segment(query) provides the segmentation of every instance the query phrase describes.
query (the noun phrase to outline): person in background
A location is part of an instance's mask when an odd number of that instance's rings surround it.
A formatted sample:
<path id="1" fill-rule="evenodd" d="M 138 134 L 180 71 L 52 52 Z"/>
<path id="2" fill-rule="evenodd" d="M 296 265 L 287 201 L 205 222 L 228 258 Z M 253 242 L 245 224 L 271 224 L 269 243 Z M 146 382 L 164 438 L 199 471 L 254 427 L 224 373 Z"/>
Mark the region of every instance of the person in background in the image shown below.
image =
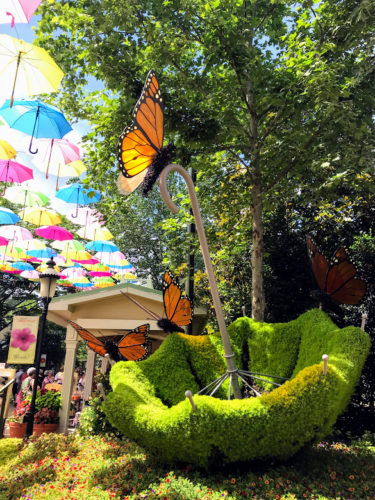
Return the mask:
<path id="1" fill-rule="evenodd" d="M 33 388 L 34 386 L 36 373 L 36 369 L 34 367 L 30 367 L 27 371 L 27 376 L 23 381 L 21 387 L 21 389 L 18 394 L 17 401 L 17 407 L 27 396 L 32 395 Z"/>
<path id="2" fill-rule="evenodd" d="M 14 403 L 16 403 L 17 395 L 19 392 L 21 388 L 22 381 L 22 377 L 24 374 L 24 367 L 20 367 L 16 373 L 15 377 L 15 381 L 13 384 L 12 390 Z"/>
<path id="3" fill-rule="evenodd" d="M 55 376 L 55 381 L 60 384 L 64 383 L 63 382 L 64 376 L 64 367 L 63 365 L 60 369 L 60 370 Z"/>
<path id="4" fill-rule="evenodd" d="M 42 392 L 44 390 L 46 385 L 54 382 L 55 381 L 55 377 L 54 379 L 53 374 L 52 370 L 47 370 L 46 373 L 46 375 L 43 380 L 41 388 L 42 388 Z"/>
<path id="5" fill-rule="evenodd" d="M 82 373 L 79 379 L 78 383 L 77 388 L 79 392 L 83 392 L 85 385 L 85 372 L 82 372 Z"/>

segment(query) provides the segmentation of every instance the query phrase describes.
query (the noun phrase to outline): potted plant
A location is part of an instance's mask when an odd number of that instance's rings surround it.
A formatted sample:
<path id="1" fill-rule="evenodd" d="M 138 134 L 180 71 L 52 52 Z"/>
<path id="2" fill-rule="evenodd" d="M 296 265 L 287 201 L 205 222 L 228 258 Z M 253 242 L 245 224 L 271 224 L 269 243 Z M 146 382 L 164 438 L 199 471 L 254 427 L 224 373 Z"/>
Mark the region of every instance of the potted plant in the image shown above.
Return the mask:
<path id="1" fill-rule="evenodd" d="M 61 408 L 62 404 L 61 392 L 54 390 L 47 390 L 37 394 L 35 406 L 37 411 L 34 415 L 33 435 L 40 435 L 43 433 L 57 432 L 59 421 L 59 409 Z"/>
<path id="2" fill-rule="evenodd" d="M 27 423 L 23 421 L 26 413 L 30 407 L 29 401 L 25 400 L 20 403 L 20 404 L 15 410 L 13 415 L 8 418 L 9 432 L 11 438 L 23 438 L 25 434 L 26 430 Z"/>

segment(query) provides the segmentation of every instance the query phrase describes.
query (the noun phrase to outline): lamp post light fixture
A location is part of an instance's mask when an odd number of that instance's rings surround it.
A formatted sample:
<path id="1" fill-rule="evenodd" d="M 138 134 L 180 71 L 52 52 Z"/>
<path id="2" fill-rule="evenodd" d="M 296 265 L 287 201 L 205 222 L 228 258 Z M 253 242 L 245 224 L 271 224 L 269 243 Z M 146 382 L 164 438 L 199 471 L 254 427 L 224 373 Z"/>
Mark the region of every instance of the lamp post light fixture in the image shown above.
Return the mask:
<path id="1" fill-rule="evenodd" d="M 44 337 L 47 317 L 49 304 L 55 293 L 57 280 L 59 279 L 59 275 L 55 268 L 55 263 L 52 257 L 47 263 L 47 268 L 40 276 L 40 294 L 43 304 L 42 318 L 39 332 L 37 342 L 35 362 L 35 369 L 36 369 L 34 382 L 30 407 L 26 415 L 27 420 L 26 437 L 27 438 L 31 436 L 33 432 L 33 428 L 35 409 L 35 404 L 37 393 L 38 380 L 43 339 Z"/>

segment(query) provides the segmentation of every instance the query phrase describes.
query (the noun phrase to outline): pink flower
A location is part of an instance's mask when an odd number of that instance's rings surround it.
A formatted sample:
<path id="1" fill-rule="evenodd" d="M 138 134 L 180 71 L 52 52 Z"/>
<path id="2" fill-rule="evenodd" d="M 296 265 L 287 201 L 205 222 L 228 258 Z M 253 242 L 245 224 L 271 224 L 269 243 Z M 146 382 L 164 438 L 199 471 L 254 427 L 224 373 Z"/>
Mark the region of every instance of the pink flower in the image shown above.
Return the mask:
<path id="1" fill-rule="evenodd" d="M 11 336 L 12 336 L 11 347 L 17 347 L 24 351 L 28 350 L 31 344 L 33 344 L 36 340 L 35 335 L 31 334 L 31 329 L 27 327 L 22 329 L 16 329 L 12 331 Z"/>

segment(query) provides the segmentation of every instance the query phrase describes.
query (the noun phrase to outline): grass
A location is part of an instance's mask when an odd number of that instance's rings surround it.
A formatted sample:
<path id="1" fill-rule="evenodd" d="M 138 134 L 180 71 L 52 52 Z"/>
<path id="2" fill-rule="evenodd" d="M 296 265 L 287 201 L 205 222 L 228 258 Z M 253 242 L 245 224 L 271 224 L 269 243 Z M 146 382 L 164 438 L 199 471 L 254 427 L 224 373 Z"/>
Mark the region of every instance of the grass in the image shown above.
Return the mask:
<path id="1" fill-rule="evenodd" d="M 0 458 L 2 449 L 13 449 L 9 459 L 0 463 L 0 499 L 43 499 L 47 500 L 78 499 L 146 499 L 191 500 L 255 498 L 294 499 L 371 499 L 375 497 L 375 436 L 368 435 L 348 445 L 341 442 L 322 443 L 306 448 L 286 463 L 254 463 L 228 468 L 218 466 L 215 470 L 199 470 L 187 465 L 168 467 L 162 466 L 132 441 L 118 439 L 111 435 L 86 438 L 76 435 L 67 437 L 59 434 L 43 435 L 39 440 L 33 439 L 19 451 L 16 447 L 23 445 L 20 440 L 0 440 Z"/>

